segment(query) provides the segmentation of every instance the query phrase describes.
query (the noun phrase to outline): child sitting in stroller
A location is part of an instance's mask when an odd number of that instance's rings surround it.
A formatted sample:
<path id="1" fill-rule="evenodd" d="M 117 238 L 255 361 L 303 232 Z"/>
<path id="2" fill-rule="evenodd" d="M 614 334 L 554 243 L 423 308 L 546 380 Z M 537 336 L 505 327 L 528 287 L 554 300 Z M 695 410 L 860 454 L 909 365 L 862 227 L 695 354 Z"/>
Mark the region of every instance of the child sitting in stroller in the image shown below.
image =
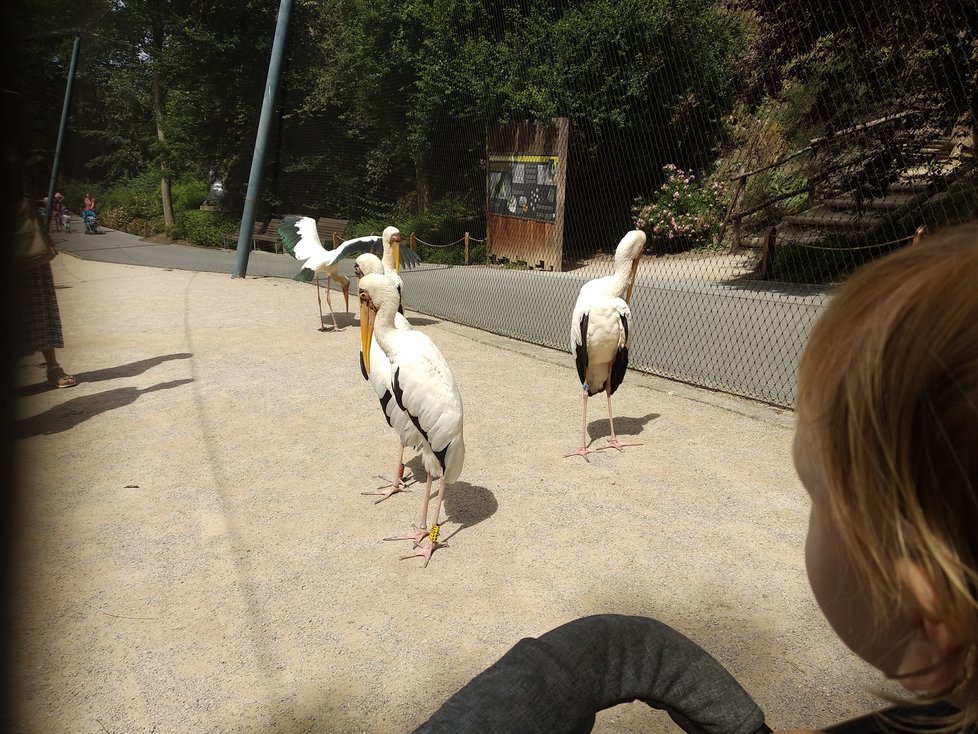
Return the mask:
<path id="1" fill-rule="evenodd" d="M 102 234 L 98 224 L 98 220 L 96 212 L 92 209 L 88 208 L 82 212 L 82 217 L 85 227 L 85 234 Z"/>

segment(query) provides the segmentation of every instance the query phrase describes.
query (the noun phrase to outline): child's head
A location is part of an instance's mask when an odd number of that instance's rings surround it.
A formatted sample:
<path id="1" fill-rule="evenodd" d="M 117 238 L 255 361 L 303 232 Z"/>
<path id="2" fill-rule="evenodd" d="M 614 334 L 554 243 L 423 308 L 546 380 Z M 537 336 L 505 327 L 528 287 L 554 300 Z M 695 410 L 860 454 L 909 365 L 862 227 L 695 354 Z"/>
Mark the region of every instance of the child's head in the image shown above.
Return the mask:
<path id="1" fill-rule="evenodd" d="M 951 699 L 970 721 L 978 721 L 978 672 L 975 661 L 978 644 L 978 224 L 948 230 L 860 269 L 835 295 L 813 331 L 800 365 L 795 458 L 800 477 L 813 497 L 806 556 L 813 592 L 832 626 L 856 653 L 913 691 Z"/>

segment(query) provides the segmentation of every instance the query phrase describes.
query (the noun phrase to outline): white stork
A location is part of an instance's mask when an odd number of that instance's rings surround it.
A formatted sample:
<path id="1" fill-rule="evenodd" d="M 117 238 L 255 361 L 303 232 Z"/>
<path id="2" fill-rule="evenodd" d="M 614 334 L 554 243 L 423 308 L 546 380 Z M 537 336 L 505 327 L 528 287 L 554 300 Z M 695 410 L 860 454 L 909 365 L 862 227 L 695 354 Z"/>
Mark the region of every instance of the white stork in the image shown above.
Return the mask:
<path id="1" fill-rule="evenodd" d="M 614 448 L 621 451 L 625 445 L 617 440 L 611 406 L 611 397 L 623 380 L 627 369 L 630 319 L 629 303 L 638 266 L 646 244 L 646 234 L 640 230 L 633 230 L 623 237 L 616 248 L 613 275 L 588 281 L 582 286 L 574 308 L 571 324 L 571 352 L 574 356 L 583 391 L 584 413 L 581 445 L 578 450 L 566 456 L 582 455 L 588 462 L 587 409 L 588 398 L 602 391 L 606 392 L 611 435 L 607 444 L 599 450 Z"/>
<path id="2" fill-rule="evenodd" d="M 294 279 L 307 282 L 316 280 L 321 325 L 322 321 L 321 298 L 319 292 L 319 278 L 321 273 L 325 273 L 327 278 L 327 303 L 334 325 L 334 331 L 340 331 L 331 304 L 329 282 L 335 280 L 341 285 L 348 312 L 349 308 L 349 279 L 337 271 L 338 260 L 365 252 L 381 252 L 390 257 L 393 267 L 399 267 L 400 256 L 399 249 L 400 235 L 396 228 L 390 227 L 386 229 L 383 237 L 367 236 L 346 240 L 334 249 L 326 251 L 319 238 L 315 220 L 309 217 L 290 215 L 284 219 L 278 229 L 285 251 L 304 263 Z M 412 267 L 421 261 L 412 251 L 405 259 L 405 266 Z M 397 233 L 396 243 L 391 241 L 391 231 Z"/>
<path id="3" fill-rule="evenodd" d="M 364 277 L 358 284 L 361 309 L 361 341 L 367 373 L 371 370 L 369 346 L 373 335 L 390 361 L 392 373 L 391 384 L 394 398 L 422 439 L 416 446 L 420 451 L 427 474 L 423 505 L 419 525 L 413 534 L 394 539 L 408 539 L 414 541 L 416 552 L 402 558 L 418 556 L 425 558 L 426 567 L 433 552 L 444 545 L 438 541 L 440 526 L 439 519 L 446 484 L 453 482 L 459 477 L 464 462 L 463 409 L 459 391 L 447 361 L 429 338 L 418 330 L 402 330 L 394 327 L 399 299 L 395 286 L 384 276 L 372 274 Z M 440 477 L 433 522 L 429 528 L 427 522 L 432 483 L 436 475 Z M 415 440 L 414 434 L 398 427 L 402 442 L 408 444 Z"/>
<path id="4" fill-rule="evenodd" d="M 406 443 L 415 446 L 420 443 L 421 437 L 415 426 L 393 398 L 391 363 L 373 335 L 369 347 L 369 357 L 365 360 L 363 346 L 360 352 L 360 366 L 363 376 L 371 385 L 379 401 L 387 423 L 398 432 L 399 438 L 410 433 L 410 440 L 406 442 L 403 437 L 400 441 L 400 450 L 393 477 L 388 486 L 383 486 L 372 492 L 363 492 L 364 495 L 381 495 L 375 504 L 380 503 L 395 493 L 406 490 L 406 485 L 403 480 L 404 468 L 403 458 Z M 383 263 L 380 258 L 371 253 L 364 253 L 357 257 L 354 271 L 360 280 L 369 274 L 385 275 Z M 400 330 L 408 330 L 412 328 L 402 312 L 395 313 L 394 328 Z"/>

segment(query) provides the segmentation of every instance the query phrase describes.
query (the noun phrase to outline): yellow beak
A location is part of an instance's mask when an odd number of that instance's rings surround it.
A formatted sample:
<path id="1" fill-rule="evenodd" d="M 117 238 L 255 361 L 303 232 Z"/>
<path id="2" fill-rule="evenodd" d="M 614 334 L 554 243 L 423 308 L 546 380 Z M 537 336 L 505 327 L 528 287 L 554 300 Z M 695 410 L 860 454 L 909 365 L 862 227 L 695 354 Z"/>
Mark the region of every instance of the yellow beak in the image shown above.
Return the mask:
<path id="1" fill-rule="evenodd" d="M 395 270 L 399 272 L 400 262 L 400 257 L 399 253 L 400 247 L 400 242 L 396 241 L 392 243 L 392 252 Z"/>
<path id="2" fill-rule="evenodd" d="M 370 366 L 370 349 L 371 341 L 374 329 L 374 313 L 365 302 L 361 302 L 360 307 L 360 327 L 361 333 L 362 355 L 364 368 L 369 374 Z"/>
<path id="3" fill-rule="evenodd" d="M 640 258 L 635 258 L 632 265 L 630 278 L 627 286 L 625 298 L 626 303 L 630 303 L 630 300 L 636 277 L 640 261 Z"/>

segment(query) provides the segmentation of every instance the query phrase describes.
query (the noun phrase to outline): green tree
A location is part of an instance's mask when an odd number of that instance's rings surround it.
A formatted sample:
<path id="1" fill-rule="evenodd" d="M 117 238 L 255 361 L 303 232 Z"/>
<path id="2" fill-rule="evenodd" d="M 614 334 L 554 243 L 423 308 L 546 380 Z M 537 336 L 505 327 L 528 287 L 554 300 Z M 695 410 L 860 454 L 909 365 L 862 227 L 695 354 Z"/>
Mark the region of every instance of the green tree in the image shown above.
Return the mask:
<path id="1" fill-rule="evenodd" d="M 357 0 L 328 0 L 306 6 L 311 20 L 297 31 L 291 78 L 293 122 L 334 133 L 294 154 L 292 170 L 311 176 L 321 170 L 321 200 L 345 197 L 346 215 L 356 215 L 357 205 L 402 199 L 410 192 L 419 211 L 444 195 L 459 194 L 482 207 L 486 126 L 510 120 L 570 117 L 573 162 L 578 221 L 605 230 L 628 225 L 631 197 L 658 185 L 657 174 L 665 160 L 695 168 L 709 159 L 734 93 L 733 63 L 742 42 L 739 17 L 714 0 L 597 0 L 569 3 L 540 1 L 488 3 L 451 0 L 368 3 Z M 331 170 L 345 174 L 334 179 Z"/>

